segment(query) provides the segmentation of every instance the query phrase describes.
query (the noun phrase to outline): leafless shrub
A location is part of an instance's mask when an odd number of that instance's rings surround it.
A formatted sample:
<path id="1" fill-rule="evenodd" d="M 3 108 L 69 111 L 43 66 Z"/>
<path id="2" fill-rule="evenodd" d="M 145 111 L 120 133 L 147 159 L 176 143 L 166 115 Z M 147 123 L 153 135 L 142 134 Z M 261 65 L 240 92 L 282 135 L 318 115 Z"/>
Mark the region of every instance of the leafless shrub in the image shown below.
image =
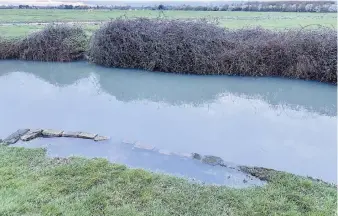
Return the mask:
<path id="1" fill-rule="evenodd" d="M 90 47 L 89 55 L 92 61 L 100 65 L 127 68 L 141 68 L 154 71 L 206 74 L 222 72 L 218 70 L 214 71 L 216 67 L 212 65 L 222 52 L 227 43 L 221 40 L 224 36 L 223 30 L 205 22 L 182 21 L 174 20 L 173 21 L 144 19 L 128 20 L 119 19 L 108 23 L 95 33 L 91 42 Z"/>
<path id="2" fill-rule="evenodd" d="M 278 76 L 310 80 L 315 80 L 324 82 L 337 83 L 337 34 L 334 29 L 326 28 L 322 28 L 301 30 L 279 31 L 281 32 L 259 29 L 243 30 L 235 30 L 229 33 L 233 38 L 237 38 L 240 44 L 236 47 L 235 51 L 237 59 L 234 60 L 235 67 L 233 73 L 241 75 L 264 76 Z"/>
<path id="3" fill-rule="evenodd" d="M 18 58 L 19 54 L 18 45 L 18 39 L 12 39 L 4 38 L 0 37 L 0 59 L 14 59 Z"/>
<path id="4" fill-rule="evenodd" d="M 205 21 L 192 21 L 153 19 L 117 19 L 106 24 L 95 32 L 90 43 L 89 52 L 90 61 L 107 67 L 138 68 L 154 71 L 199 74 L 217 74 L 259 76 L 278 76 L 335 83 L 337 82 L 337 34 L 335 30 L 330 28 L 308 29 L 301 29 L 286 31 L 273 31 L 260 28 L 250 28 L 233 30 L 223 29 Z"/>
<path id="5" fill-rule="evenodd" d="M 25 60 L 50 61 L 59 61 L 64 62 L 81 59 L 84 57 L 84 52 L 86 51 L 87 43 L 86 34 L 82 28 L 68 25 L 49 25 L 44 29 L 30 35 L 24 39 L 19 42 L 19 47 L 20 53 L 19 58 Z"/>

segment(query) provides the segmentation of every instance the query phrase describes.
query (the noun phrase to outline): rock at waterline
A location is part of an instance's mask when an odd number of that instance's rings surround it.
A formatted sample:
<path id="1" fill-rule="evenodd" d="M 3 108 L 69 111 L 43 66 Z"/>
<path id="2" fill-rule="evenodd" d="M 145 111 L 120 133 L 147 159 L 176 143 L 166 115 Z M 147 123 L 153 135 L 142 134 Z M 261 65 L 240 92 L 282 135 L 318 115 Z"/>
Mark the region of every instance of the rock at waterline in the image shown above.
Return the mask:
<path id="1" fill-rule="evenodd" d="M 77 138 L 78 138 L 79 132 L 64 131 L 62 134 L 62 137 Z"/>
<path id="2" fill-rule="evenodd" d="M 38 137 L 42 136 L 42 130 L 40 129 L 36 130 L 31 130 L 25 134 L 26 135 L 21 136 L 21 140 L 24 141 L 29 141 Z"/>
<path id="3" fill-rule="evenodd" d="M 29 130 L 30 129 L 21 129 L 17 130 L 17 131 L 13 133 L 5 139 L 4 138 L 3 143 L 8 144 L 6 145 L 14 144 L 19 140 L 21 136 L 25 135 Z"/>
<path id="4" fill-rule="evenodd" d="M 207 155 L 203 157 L 202 160 L 203 163 L 208 164 L 214 166 L 219 165 L 223 166 L 224 164 L 223 158 L 222 160 L 221 158 L 216 156 Z"/>
<path id="5" fill-rule="evenodd" d="M 82 132 L 80 132 L 77 136 L 78 138 L 89 139 L 93 139 L 98 135 L 96 134 Z"/>
<path id="6" fill-rule="evenodd" d="M 192 153 L 192 155 L 191 155 L 193 159 L 200 160 L 202 159 L 202 156 L 200 154 L 196 153 Z"/>
<path id="7" fill-rule="evenodd" d="M 61 137 L 63 132 L 64 131 L 57 130 L 47 129 L 42 131 L 42 136 L 47 137 Z"/>
<path id="8" fill-rule="evenodd" d="M 99 136 L 99 135 L 95 137 L 94 140 L 95 141 L 104 141 L 109 139 L 109 137 L 103 136 Z"/>

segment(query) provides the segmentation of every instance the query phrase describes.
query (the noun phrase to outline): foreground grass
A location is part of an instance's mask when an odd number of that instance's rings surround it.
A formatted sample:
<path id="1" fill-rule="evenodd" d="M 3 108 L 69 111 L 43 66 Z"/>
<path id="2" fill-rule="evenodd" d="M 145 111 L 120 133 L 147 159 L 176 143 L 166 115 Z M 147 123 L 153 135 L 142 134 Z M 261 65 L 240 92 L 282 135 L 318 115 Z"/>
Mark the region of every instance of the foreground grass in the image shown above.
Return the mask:
<path id="1" fill-rule="evenodd" d="M 81 10 L 48 10 L 2 9 L 0 16 L 0 23 L 22 23 L 14 26 L 0 26 L 0 36 L 13 37 L 17 37 L 29 34 L 35 30 L 41 29 L 40 25 L 21 25 L 25 23 L 44 22 L 74 22 L 97 21 L 108 21 L 122 16 L 131 17 L 140 17 L 155 18 L 160 16 L 170 19 L 198 19 L 202 18 L 212 20 L 218 19 L 220 26 L 230 28 L 241 28 L 251 26 L 260 26 L 271 29 L 278 29 L 291 28 L 309 25 L 313 27 L 319 25 L 336 28 L 337 24 L 337 14 L 333 13 L 299 13 L 277 12 L 243 12 L 221 11 L 166 11 L 160 14 L 159 11 L 145 10 L 132 11 L 120 10 L 108 11 L 110 10 L 95 10 L 91 11 Z M 84 24 L 86 29 L 91 32 L 99 26 L 88 24 Z"/>
<path id="2" fill-rule="evenodd" d="M 111 164 L 103 159 L 96 159 L 90 160 L 78 158 L 64 159 L 57 158 L 53 159 L 46 158 L 44 150 L 40 149 L 35 150 L 29 149 L 0 146 L 0 215 L 110 215 L 119 215 L 123 216 L 134 215 L 193 215 L 208 215 L 212 216 L 225 215 L 305 215 L 322 216 L 335 215 L 337 196 L 336 188 L 327 184 L 288 174 L 269 170 L 265 174 L 260 172 L 260 177 L 265 176 L 270 183 L 261 188 L 237 189 L 217 186 L 205 186 L 189 183 L 185 180 L 163 175 L 155 174 L 138 169 L 129 169 L 121 165 Z"/>

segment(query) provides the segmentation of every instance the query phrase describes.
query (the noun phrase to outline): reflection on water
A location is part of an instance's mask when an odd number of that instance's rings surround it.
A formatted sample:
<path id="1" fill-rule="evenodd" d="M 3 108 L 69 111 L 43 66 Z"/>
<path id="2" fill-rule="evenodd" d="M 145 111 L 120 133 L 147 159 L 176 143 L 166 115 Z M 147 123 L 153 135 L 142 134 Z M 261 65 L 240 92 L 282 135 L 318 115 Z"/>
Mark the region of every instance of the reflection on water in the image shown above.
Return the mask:
<path id="1" fill-rule="evenodd" d="M 263 166 L 321 178 L 335 182 L 336 174 L 336 121 L 337 101 L 336 86 L 304 81 L 269 78 L 245 78 L 221 76 L 189 76 L 131 70 L 111 69 L 94 66 L 84 62 L 72 63 L 40 63 L 13 61 L 0 61 L 0 97 L 1 101 L 0 112 L 0 137 L 4 137 L 19 128 L 25 127 L 32 128 L 37 127 L 61 129 L 74 131 L 79 130 L 94 132 L 112 136 L 118 140 L 126 139 L 139 141 L 163 149 L 180 152 L 197 152 L 219 156 L 228 161 L 240 164 Z"/>
<path id="2" fill-rule="evenodd" d="M 177 75 L 162 73 L 153 73 L 137 70 L 131 70 L 115 69 L 112 73 L 112 69 L 95 66 L 84 62 L 70 63 L 37 63 L 21 61 L 1 61 L 1 65 L 0 76 L 15 71 L 20 71 L 32 74 L 54 85 L 63 86 L 71 85 L 82 79 L 92 76 L 98 79 L 102 90 L 115 97 L 117 100 L 126 102 L 137 100 L 147 100 L 155 102 L 165 102 L 172 105 L 188 103 L 192 105 L 198 105 L 213 101 L 221 94 L 226 93 L 230 93 L 233 95 L 258 98 L 274 106 L 284 104 L 295 109 L 300 107 L 327 115 L 336 116 L 336 108 L 337 100 L 335 87 L 328 85 L 322 85 L 315 82 L 308 82 L 296 80 L 291 80 L 264 78 L 257 79 L 248 77 L 203 76 L 187 75 Z"/>

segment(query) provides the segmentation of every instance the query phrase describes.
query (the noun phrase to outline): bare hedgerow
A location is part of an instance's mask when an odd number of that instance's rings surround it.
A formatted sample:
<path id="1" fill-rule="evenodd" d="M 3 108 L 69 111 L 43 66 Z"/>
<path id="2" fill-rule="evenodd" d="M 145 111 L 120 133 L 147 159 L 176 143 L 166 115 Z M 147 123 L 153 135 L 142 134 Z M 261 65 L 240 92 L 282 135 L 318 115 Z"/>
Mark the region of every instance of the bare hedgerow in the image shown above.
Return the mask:
<path id="1" fill-rule="evenodd" d="M 90 61 L 108 67 L 139 68 L 154 71 L 199 74 L 217 74 L 259 76 L 278 76 L 335 83 L 337 82 L 337 34 L 335 30 L 330 28 L 308 29 L 300 29 L 285 31 L 275 31 L 258 28 L 249 28 L 232 30 L 224 29 L 203 21 L 199 21 L 152 19 L 140 19 L 119 19 L 109 22 L 94 33 L 90 44 L 89 53 Z"/>
<path id="2" fill-rule="evenodd" d="M 79 27 L 68 25 L 63 24 L 59 25 L 49 25 L 44 29 L 40 31 L 34 33 L 28 36 L 24 39 L 19 42 L 19 46 L 20 54 L 19 58 L 25 60 L 50 61 L 57 61 L 66 62 L 74 60 L 83 59 L 87 46 L 87 37 L 84 30 Z"/>
<path id="3" fill-rule="evenodd" d="M 141 68 L 153 71 L 178 72 L 183 73 L 210 74 L 218 74 L 223 72 L 217 67 L 221 60 L 219 58 L 226 47 L 235 45 L 222 40 L 225 35 L 224 30 L 208 23 L 192 21 L 139 19 L 129 20 L 118 19 L 104 25 L 104 26 L 95 32 L 90 45 L 89 54 L 91 61 L 100 65 L 127 68 Z"/>
<path id="4" fill-rule="evenodd" d="M 1 60 L 6 59 L 17 59 L 19 55 L 18 42 L 19 41 L 18 39 L 6 38 L 0 37 L 0 58 Z"/>
<path id="5" fill-rule="evenodd" d="M 240 75 L 263 76 L 278 76 L 301 79 L 322 81 L 324 82 L 337 83 L 337 34 L 335 30 L 329 28 L 307 29 L 305 30 L 297 29 L 286 31 L 274 31 L 257 28 L 255 29 L 244 29 L 229 31 L 230 38 L 237 38 L 240 44 L 236 48 L 235 53 L 236 59 L 234 59 L 235 66 L 234 69 Z"/>

